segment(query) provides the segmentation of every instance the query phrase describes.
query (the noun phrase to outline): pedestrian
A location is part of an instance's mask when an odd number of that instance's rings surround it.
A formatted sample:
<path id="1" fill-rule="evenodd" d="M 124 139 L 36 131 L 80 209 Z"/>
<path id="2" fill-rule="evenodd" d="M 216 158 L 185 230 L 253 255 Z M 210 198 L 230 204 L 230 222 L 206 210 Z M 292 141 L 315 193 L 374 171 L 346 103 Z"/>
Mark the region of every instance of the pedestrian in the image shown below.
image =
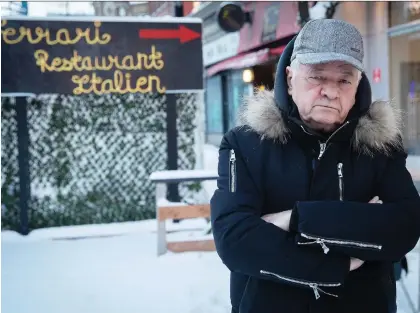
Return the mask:
<path id="1" fill-rule="evenodd" d="M 220 145 L 217 188 L 211 200 L 211 218 L 216 249 L 221 259 L 231 272 L 231 296 L 232 312 L 251 313 L 396 313 L 396 285 L 392 266 L 416 246 L 420 233 L 420 197 L 405 166 L 406 156 L 403 145 L 398 111 L 390 103 L 379 101 L 372 103 L 370 84 L 364 72 L 363 60 L 364 52 L 362 35 L 354 26 L 342 21 L 331 19 L 310 20 L 288 45 L 282 55 L 277 68 L 274 91 L 258 91 L 243 104 L 240 116 L 240 125 L 225 134 Z"/>

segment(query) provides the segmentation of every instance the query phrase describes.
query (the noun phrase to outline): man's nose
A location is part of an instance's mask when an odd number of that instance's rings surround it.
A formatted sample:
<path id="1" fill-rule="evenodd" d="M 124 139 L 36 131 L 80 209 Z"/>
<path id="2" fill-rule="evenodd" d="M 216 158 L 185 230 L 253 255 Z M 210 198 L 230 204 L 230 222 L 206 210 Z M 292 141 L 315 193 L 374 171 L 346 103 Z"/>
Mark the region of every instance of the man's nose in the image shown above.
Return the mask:
<path id="1" fill-rule="evenodd" d="M 337 85 L 333 83 L 327 83 L 323 85 L 321 91 L 322 96 L 324 96 L 330 99 L 330 100 L 334 100 L 338 98 L 339 96 L 339 89 Z"/>

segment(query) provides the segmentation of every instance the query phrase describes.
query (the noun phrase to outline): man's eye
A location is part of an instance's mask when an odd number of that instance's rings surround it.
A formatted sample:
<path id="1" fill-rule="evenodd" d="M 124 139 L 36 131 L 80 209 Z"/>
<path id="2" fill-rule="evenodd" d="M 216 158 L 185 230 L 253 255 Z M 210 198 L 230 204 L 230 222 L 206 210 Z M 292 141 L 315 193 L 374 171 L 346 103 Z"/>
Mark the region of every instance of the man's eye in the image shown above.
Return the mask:
<path id="1" fill-rule="evenodd" d="M 314 85 L 318 85 L 322 84 L 325 80 L 323 77 L 319 76 L 311 76 L 308 78 L 308 82 Z"/>
<path id="2" fill-rule="evenodd" d="M 343 80 L 345 79 L 339 81 L 341 82 L 339 83 L 344 84 L 350 84 L 352 83 L 347 80 Z"/>

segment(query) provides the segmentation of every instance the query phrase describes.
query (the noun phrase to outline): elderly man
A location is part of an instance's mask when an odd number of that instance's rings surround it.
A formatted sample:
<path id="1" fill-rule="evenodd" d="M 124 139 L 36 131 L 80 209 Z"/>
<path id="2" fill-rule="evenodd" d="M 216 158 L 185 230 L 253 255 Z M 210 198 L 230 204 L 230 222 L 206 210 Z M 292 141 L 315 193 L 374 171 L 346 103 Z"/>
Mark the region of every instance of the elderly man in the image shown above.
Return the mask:
<path id="1" fill-rule="evenodd" d="M 274 92 L 259 91 L 246 102 L 240 115 L 241 125 L 225 134 L 220 146 L 218 187 L 211 201 L 211 217 L 217 251 L 224 264 L 231 270 L 231 292 L 232 312 L 249 313 L 385 313 L 396 312 L 396 287 L 392 263 L 398 261 L 415 246 L 419 238 L 420 224 L 420 199 L 405 165 L 406 156 L 401 139 L 400 120 L 396 110 L 387 102 L 372 102 L 370 85 L 363 71 L 363 43 L 361 34 L 354 26 L 339 20 L 323 19 L 308 22 L 285 50 L 278 65 Z"/>

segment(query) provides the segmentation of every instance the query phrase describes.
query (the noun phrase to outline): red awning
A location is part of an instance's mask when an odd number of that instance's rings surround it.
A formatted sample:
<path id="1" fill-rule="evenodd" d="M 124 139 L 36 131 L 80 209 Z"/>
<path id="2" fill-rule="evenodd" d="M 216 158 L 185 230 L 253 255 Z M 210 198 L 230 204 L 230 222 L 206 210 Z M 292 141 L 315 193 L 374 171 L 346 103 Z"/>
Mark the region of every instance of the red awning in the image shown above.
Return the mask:
<path id="1" fill-rule="evenodd" d="M 278 47 L 270 49 L 270 54 L 273 55 L 281 55 L 284 50 L 286 46 L 282 46 Z"/>
<path id="2" fill-rule="evenodd" d="M 208 68 L 206 72 L 208 77 L 214 75 L 219 72 L 232 69 L 239 69 L 251 67 L 256 65 L 265 63 L 273 56 L 277 56 L 281 54 L 286 46 L 279 47 L 270 49 L 268 48 L 260 50 L 253 52 L 241 54 L 227 59 Z"/>

